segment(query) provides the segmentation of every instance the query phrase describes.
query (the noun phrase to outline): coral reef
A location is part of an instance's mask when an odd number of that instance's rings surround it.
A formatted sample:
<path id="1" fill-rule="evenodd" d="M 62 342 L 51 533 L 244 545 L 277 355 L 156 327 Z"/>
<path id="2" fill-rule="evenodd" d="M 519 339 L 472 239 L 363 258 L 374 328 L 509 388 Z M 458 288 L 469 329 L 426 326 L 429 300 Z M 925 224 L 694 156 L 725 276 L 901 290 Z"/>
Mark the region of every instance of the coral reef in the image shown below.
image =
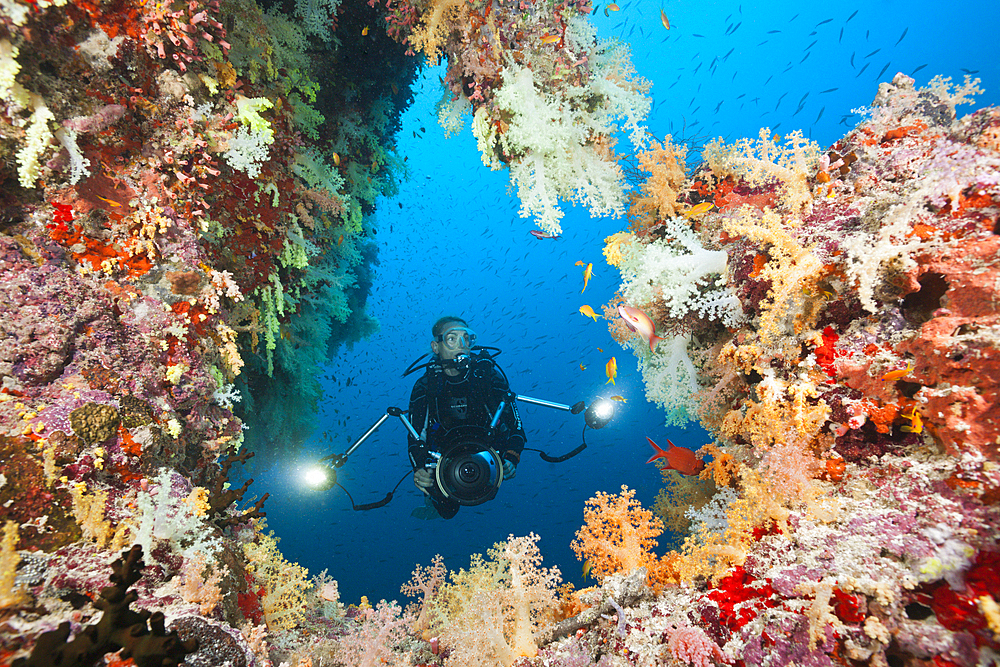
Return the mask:
<path id="1" fill-rule="evenodd" d="M 598 41 L 581 1 L 299 2 L 263 7 L 250 0 L 107 3 L 9 0 L 0 7 L 0 450 L 0 664 L 279 664 L 544 666 L 880 664 L 970 666 L 1000 660 L 1000 495 L 996 296 L 1000 202 L 1000 112 L 988 108 L 959 120 L 954 110 L 978 89 L 936 78 L 923 90 L 902 74 L 882 85 L 865 121 L 826 151 L 796 133 L 708 145 L 696 170 L 685 170 L 686 148 L 666 140 L 645 146 L 646 81 L 635 75 L 623 44 Z M 631 202 L 631 230 L 609 237 L 606 257 L 624 276 L 616 301 L 647 313 L 661 335 L 655 347 L 614 321 L 611 334 L 637 354 L 650 398 L 664 407 L 669 424 L 698 419 L 712 434 L 701 479 L 667 484 L 657 518 L 627 491 L 590 500 L 575 546 L 600 585 L 577 592 L 541 561 L 537 535 L 510 538 L 456 573 L 437 559 L 402 590 L 420 599 L 407 610 L 390 600 L 344 608 L 335 582 L 286 561 L 264 522 L 263 501 L 226 485 L 233 464 L 266 465 L 304 434 L 320 394 L 314 371 L 336 347 L 375 330 L 364 308 L 374 260 L 372 210 L 405 171 L 391 140 L 419 63 L 408 50 L 449 60 L 441 119 L 448 127 L 467 109 L 487 167 L 508 167 L 527 214 L 552 233 L 559 229 L 559 199 L 577 201 L 598 214 L 624 211 L 623 175 L 611 136 L 623 129 L 638 148 L 636 167 L 651 174 Z M 686 537 L 675 551 L 653 553 L 664 526 Z"/>
<path id="2" fill-rule="evenodd" d="M 1000 582 L 1000 451 L 997 447 L 996 307 L 1000 158 L 995 139 L 1000 114 L 992 108 L 958 119 L 954 108 L 979 91 L 974 80 L 956 86 L 939 77 L 920 90 L 902 73 L 883 85 L 860 125 L 826 151 L 794 134 L 706 146 L 703 163 L 681 179 L 678 169 L 685 151 L 667 140 L 640 159 L 649 176 L 634 204 L 631 233 L 611 236 L 605 256 L 622 271 L 623 285 L 617 301 L 646 312 L 666 339 L 653 351 L 640 336 L 612 322 L 612 335 L 636 354 L 651 399 L 666 407 L 668 424 L 698 419 L 716 440 L 702 450 L 708 461 L 700 490 L 672 481 L 657 504 L 667 525 L 679 525 L 674 505 L 698 503 L 686 513 L 690 532 L 680 548 L 662 557 L 677 588 L 667 588 L 651 608 L 630 610 L 622 654 L 643 665 L 666 653 L 687 664 L 790 665 L 814 664 L 985 665 L 1000 659 L 994 583 Z"/>
<path id="3" fill-rule="evenodd" d="M 645 146 L 644 120 L 650 109 L 649 82 L 635 74 L 628 45 L 616 40 L 598 40 L 588 14 L 594 9 L 590 0 L 563 0 L 527 3 L 520 0 L 429 1 L 385 0 L 386 20 L 391 35 L 435 64 L 442 55 L 447 57 L 446 91 L 439 105 L 439 119 L 448 134 L 461 130 L 466 112 L 473 115 L 472 127 L 485 165 L 495 170 L 507 167 L 521 202 L 521 217 L 533 217 L 545 232 L 559 234 L 562 215 L 559 199 L 585 205 L 593 216 L 624 213 L 624 175 L 614 151 L 616 132 L 623 131 L 635 147 Z M 381 6 L 380 0 L 368 0 L 372 6 Z"/>

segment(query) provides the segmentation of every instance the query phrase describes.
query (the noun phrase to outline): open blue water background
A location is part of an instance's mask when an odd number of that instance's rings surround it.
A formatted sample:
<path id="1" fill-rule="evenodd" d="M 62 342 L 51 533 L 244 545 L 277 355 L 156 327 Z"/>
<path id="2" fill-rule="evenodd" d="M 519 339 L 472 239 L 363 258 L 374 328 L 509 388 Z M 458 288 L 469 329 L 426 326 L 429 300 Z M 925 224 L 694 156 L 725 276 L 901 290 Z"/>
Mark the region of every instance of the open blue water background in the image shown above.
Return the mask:
<path id="1" fill-rule="evenodd" d="M 285 556 L 315 572 L 324 569 L 340 583 L 343 601 L 397 599 L 415 564 L 427 565 L 440 552 L 450 570 L 468 566 L 470 553 L 481 553 L 510 534 L 538 533 L 545 564 L 559 566 L 565 579 L 582 585 L 580 566 L 569 545 L 582 521 L 583 503 L 597 491 L 617 492 L 624 483 L 650 508 L 661 483 L 658 470 L 644 463 L 651 453 L 644 436 L 696 449 L 710 440 L 700 428 L 666 429 L 662 413 L 645 399 L 635 358 L 612 340 L 603 319 L 595 323 L 577 312 L 584 303 L 599 311 L 619 286 L 619 273 L 602 260 L 603 238 L 628 226 L 624 219 L 591 219 L 585 210 L 569 207 L 559 240 L 537 240 L 528 234 L 535 224 L 518 216 L 519 203 L 508 191 L 507 173 L 484 169 L 469 130 L 446 140 L 432 108 L 440 96 L 440 67 L 422 72 L 415 105 L 406 113 L 398 144 L 412 171 L 397 197 L 380 203 L 377 220 L 380 261 L 368 311 L 381 321 L 381 331 L 370 340 L 341 351 L 323 379 L 327 400 L 303 460 L 287 460 L 258 477 L 253 490 L 272 493 L 265 510 Z M 913 75 L 920 87 L 938 73 L 959 81 L 970 71 L 983 82 L 976 107 L 1000 102 L 1000 63 L 995 26 L 1000 25 L 1000 2 L 978 1 L 947 8 L 939 3 L 889 1 L 847 3 L 626 1 L 606 19 L 602 0 L 594 17 L 601 37 L 618 36 L 631 44 L 637 72 L 652 81 L 653 111 L 646 126 L 658 138 L 755 137 L 762 126 L 783 134 L 797 128 L 826 148 L 859 122 L 850 110 L 872 103 L 879 81 L 889 81 L 898 70 Z M 406 409 L 413 377 L 401 378 L 402 371 L 428 348 L 432 321 L 445 314 L 463 315 L 480 335 L 480 343 L 502 348 L 501 362 L 516 393 L 566 403 L 619 393 L 627 399 L 611 426 L 587 434 L 588 449 L 565 463 L 551 464 L 526 451 L 514 479 L 504 483 L 494 502 L 461 510 L 454 520 L 420 521 L 409 514 L 423 499 L 407 478 L 386 508 L 356 513 L 340 489 L 320 494 L 305 491 L 298 478 L 310 458 L 343 451 L 392 405 Z M 404 428 L 394 417 L 360 448 L 341 471 L 340 480 L 360 504 L 381 499 L 409 469 Z M 521 404 L 529 445 L 559 455 L 580 444 L 582 416 Z M 604 365 L 616 355 L 619 371 L 617 386 L 605 385 Z M 578 260 L 594 263 L 594 275 L 585 291 Z M 660 23 L 661 5 L 671 20 L 669 33 Z"/>

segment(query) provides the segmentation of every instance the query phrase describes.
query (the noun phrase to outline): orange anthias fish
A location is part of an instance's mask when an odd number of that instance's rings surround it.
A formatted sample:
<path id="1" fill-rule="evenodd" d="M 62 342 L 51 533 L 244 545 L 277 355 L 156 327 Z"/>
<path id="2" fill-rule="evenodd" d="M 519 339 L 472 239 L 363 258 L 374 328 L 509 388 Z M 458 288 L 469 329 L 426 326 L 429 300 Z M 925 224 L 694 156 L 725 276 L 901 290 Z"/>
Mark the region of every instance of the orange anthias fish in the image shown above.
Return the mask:
<path id="1" fill-rule="evenodd" d="M 584 282 L 584 286 L 581 292 L 585 291 L 593 272 L 592 263 L 587 263 L 585 268 L 583 272 Z M 578 262 L 578 264 L 582 264 L 582 262 Z"/>
<path id="2" fill-rule="evenodd" d="M 669 30 L 670 26 L 668 18 L 664 10 L 661 7 L 661 22 L 665 28 L 665 29 Z"/>
<path id="3" fill-rule="evenodd" d="M 579 312 L 583 315 L 592 318 L 596 323 L 598 316 L 595 312 L 590 306 L 585 304 L 579 308 Z"/>
<path id="4" fill-rule="evenodd" d="M 636 332 L 646 341 L 650 348 L 651 352 L 655 351 L 655 344 L 664 339 L 655 334 L 655 325 L 651 320 L 642 310 L 624 304 L 618 306 L 618 313 L 625 323 L 631 330 Z"/>
<path id="5" fill-rule="evenodd" d="M 714 203 L 710 202 L 702 202 L 692 207 L 683 214 L 685 218 L 691 219 L 690 218 L 699 216 L 709 211 L 714 207 Z"/>
<path id="6" fill-rule="evenodd" d="M 668 439 L 670 449 L 664 450 L 648 437 L 646 439 L 656 452 L 646 463 L 651 463 L 658 459 L 665 459 L 666 467 L 675 470 L 684 475 L 698 475 L 705 467 L 704 461 L 697 459 L 694 452 L 687 448 L 677 446 Z"/>
<path id="7" fill-rule="evenodd" d="M 894 381 L 910 374 L 914 368 L 912 361 L 908 361 L 906 368 L 891 371 L 882 376 L 882 381 Z"/>
<path id="8" fill-rule="evenodd" d="M 612 357 L 606 364 L 606 374 L 608 378 L 606 384 L 610 383 L 613 385 L 615 384 L 615 380 L 617 373 L 617 365 L 616 358 Z"/>

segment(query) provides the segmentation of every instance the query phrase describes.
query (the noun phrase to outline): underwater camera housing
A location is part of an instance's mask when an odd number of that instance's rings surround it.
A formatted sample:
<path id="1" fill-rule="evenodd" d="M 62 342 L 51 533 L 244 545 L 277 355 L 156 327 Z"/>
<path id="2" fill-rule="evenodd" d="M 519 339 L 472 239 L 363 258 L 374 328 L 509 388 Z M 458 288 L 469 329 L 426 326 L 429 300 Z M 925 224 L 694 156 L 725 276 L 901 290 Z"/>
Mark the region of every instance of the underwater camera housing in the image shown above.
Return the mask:
<path id="1" fill-rule="evenodd" d="M 473 426 L 462 426 L 452 429 L 447 442 L 442 445 L 442 455 L 435 469 L 435 479 L 439 492 L 445 497 L 461 505 L 470 506 L 482 504 L 494 498 L 503 480 L 503 462 L 498 453 L 489 443 L 488 430 Z"/>

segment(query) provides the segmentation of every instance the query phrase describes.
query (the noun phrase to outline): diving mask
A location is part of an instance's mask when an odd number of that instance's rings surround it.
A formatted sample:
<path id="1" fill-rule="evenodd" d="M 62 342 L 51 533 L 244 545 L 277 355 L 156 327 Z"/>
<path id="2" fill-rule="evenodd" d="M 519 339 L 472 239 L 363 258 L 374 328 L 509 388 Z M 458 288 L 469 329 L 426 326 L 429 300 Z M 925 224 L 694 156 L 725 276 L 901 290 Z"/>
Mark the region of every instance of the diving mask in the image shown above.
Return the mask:
<path id="1" fill-rule="evenodd" d="M 461 349 L 472 349 L 476 342 L 477 336 L 475 332 L 466 327 L 452 327 L 437 337 L 437 341 L 443 344 L 446 349 L 450 351 Z"/>

